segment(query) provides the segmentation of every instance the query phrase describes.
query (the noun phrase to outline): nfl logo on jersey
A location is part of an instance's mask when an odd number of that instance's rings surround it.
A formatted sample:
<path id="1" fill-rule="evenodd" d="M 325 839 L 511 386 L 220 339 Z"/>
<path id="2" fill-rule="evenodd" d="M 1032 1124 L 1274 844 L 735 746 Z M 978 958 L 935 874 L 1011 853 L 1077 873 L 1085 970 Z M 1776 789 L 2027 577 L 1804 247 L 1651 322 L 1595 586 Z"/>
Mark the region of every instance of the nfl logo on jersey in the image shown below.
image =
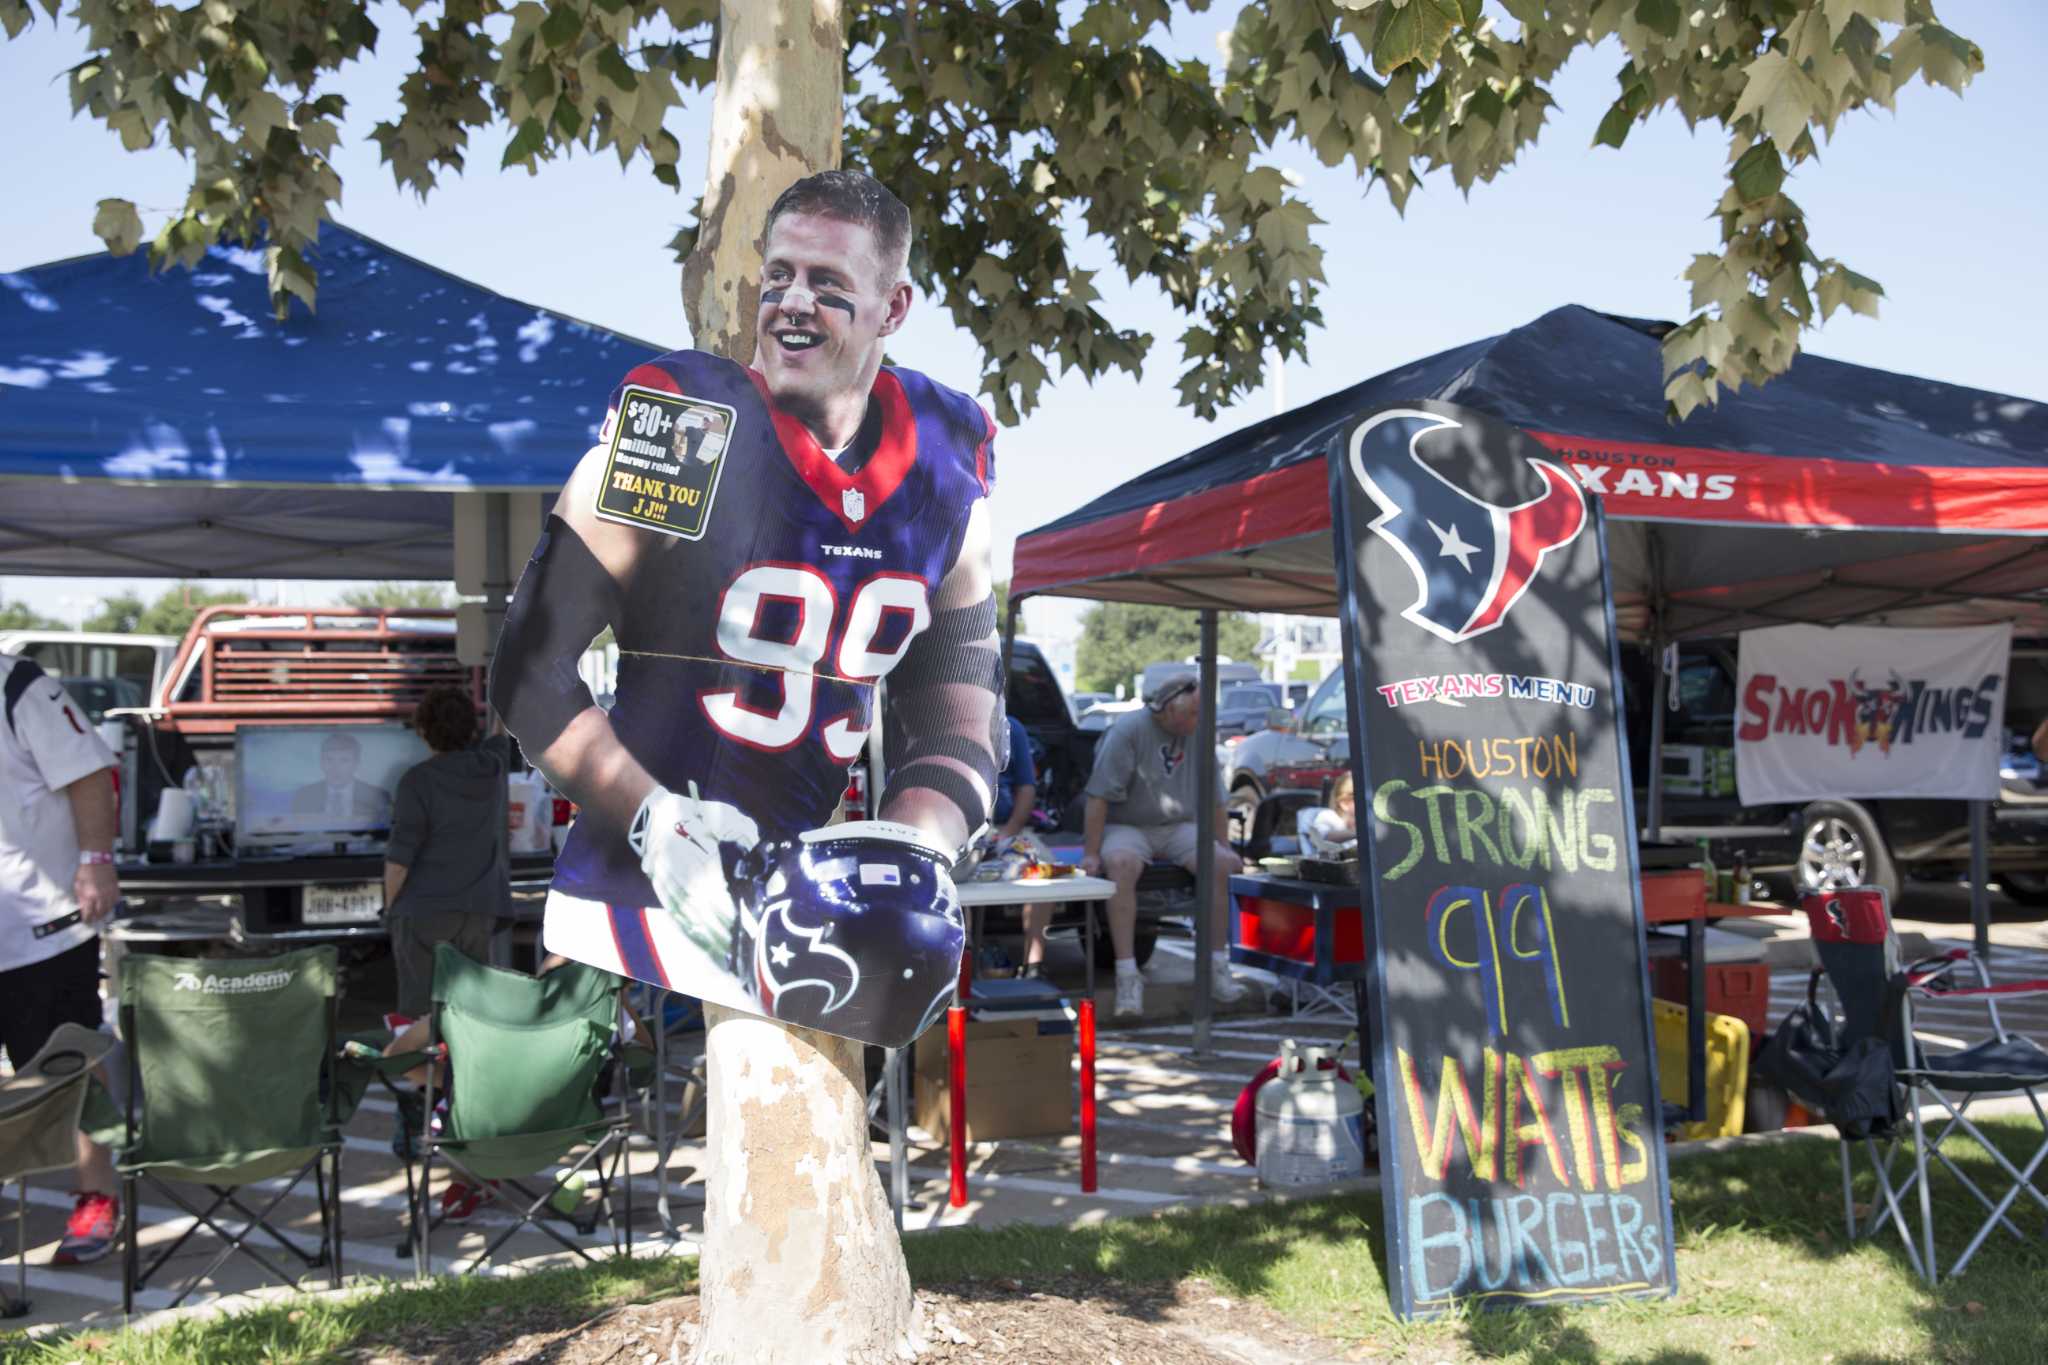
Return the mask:
<path id="1" fill-rule="evenodd" d="M 863 493 L 858 488 L 848 488 L 842 492 L 842 505 L 845 517 L 850 521 L 858 522 L 865 517 L 865 501 Z"/>

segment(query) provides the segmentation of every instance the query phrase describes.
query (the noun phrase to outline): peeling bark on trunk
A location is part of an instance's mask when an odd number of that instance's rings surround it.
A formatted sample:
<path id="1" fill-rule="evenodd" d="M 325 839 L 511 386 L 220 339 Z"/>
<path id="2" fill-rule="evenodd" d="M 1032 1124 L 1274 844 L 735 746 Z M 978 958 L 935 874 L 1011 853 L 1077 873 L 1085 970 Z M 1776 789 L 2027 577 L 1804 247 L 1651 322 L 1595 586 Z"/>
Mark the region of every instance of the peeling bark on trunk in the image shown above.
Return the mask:
<path id="1" fill-rule="evenodd" d="M 707 1204 L 700 1293 L 702 1329 L 695 1360 L 699 1365 L 735 1365 L 739 1362 L 890 1362 L 914 1358 L 924 1347 L 922 1325 L 886 1195 L 875 1170 L 868 1134 L 860 1044 L 707 1006 L 709 1083 Z"/>
<path id="2" fill-rule="evenodd" d="M 701 1263 L 701 1331 L 693 1358 L 699 1365 L 893 1361 L 914 1358 L 923 1348 L 921 1319 L 868 1137 L 861 1047 L 846 1040 L 707 1005 L 707 1203 Z M 683 273 L 684 305 L 696 348 L 752 363 L 765 214 L 777 195 L 802 175 L 839 166 L 844 58 L 839 0 L 722 0 L 717 78 L 702 229 Z"/>

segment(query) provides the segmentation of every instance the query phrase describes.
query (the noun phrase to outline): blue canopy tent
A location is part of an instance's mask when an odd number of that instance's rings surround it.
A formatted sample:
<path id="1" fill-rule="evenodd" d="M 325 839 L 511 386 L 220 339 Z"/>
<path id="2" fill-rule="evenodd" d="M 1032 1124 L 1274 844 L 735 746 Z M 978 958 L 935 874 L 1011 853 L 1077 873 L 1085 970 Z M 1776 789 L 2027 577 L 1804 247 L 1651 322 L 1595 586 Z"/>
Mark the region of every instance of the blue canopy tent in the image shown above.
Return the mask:
<path id="1" fill-rule="evenodd" d="M 0 574 L 436 579 L 453 577 L 453 509 L 458 493 L 552 492 L 595 438 L 611 388 L 635 365 L 665 348 L 501 296 L 332 223 L 319 236 L 319 312 L 273 318 L 261 251 L 219 245 L 195 268 L 150 273 L 145 257 L 96 254 L 0 276 L 0 479 L 15 483 L 11 496 L 0 491 Z"/>

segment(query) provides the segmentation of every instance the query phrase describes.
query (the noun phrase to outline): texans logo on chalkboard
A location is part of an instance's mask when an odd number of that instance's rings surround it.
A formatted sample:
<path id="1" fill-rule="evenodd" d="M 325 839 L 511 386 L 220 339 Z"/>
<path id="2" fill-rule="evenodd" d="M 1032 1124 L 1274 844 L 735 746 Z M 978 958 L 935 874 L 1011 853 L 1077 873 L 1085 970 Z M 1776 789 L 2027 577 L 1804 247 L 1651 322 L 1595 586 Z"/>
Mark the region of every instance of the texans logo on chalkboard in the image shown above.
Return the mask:
<path id="1" fill-rule="evenodd" d="M 1454 644 L 1496 629 L 1533 581 L 1546 555 L 1573 542 L 1588 521 L 1586 501 L 1575 477 L 1557 465 L 1538 459 L 1527 460 L 1543 479 L 1544 491 L 1531 500 L 1507 508 L 1485 502 L 1446 480 L 1421 458 L 1418 445 L 1431 433 L 1460 428 L 1459 422 L 1421 411 L 1395 410 L 1379 414 L 1356 433 L 1350 454 L 1350 470 L 1381 511 L 1368 527 L 1398 552 L 1416 578 L 1418 596 L 1402 617 Z"/>

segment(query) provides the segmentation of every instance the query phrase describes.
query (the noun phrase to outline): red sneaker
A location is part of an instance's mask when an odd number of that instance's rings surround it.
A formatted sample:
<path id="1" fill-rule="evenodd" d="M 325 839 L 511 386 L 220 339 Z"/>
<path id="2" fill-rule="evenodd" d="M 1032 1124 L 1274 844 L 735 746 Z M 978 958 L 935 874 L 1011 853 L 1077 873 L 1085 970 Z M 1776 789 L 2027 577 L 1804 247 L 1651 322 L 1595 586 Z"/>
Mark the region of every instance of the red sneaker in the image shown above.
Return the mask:
<path id="1" fill-rule="evenodd" d="M 455 1181 L 445 1188 L 441 1200 L 441 1216 L 443 1222 L 454 1223 L 466 1222 L 489 1199 L 485 1189 L 462 1181 Z M 494 1187 L 497 1182 L 490 1182 Z"/>
<path id="2" fill-rule="evenodd" d="M 107 1256 L 112 1249 L 119 1230 L 120 1220 L 118 1199 L 111 1195 L 87 1192 L 74 1192 L 76 1203 L 67 1223 L 65 1234 L 51 1259 L 51 1265 L 66 1266 L 95 1262 Z"/>

